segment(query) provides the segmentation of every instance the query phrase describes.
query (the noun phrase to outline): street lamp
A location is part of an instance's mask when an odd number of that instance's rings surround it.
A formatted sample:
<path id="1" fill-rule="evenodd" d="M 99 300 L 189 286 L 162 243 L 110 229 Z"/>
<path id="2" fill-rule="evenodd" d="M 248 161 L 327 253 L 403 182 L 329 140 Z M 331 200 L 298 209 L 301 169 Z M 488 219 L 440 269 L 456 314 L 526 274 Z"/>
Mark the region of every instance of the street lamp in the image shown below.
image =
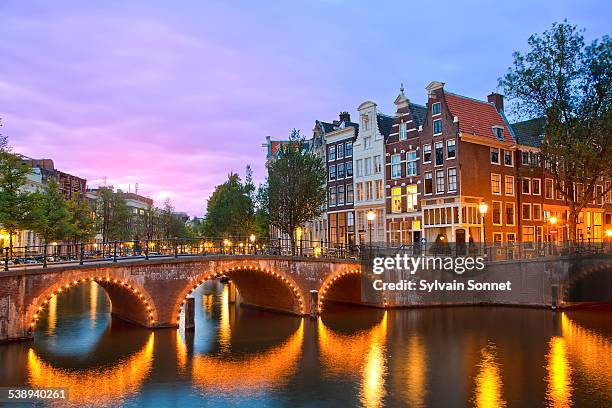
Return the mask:
<path id="1" fill-rule="evenodd" d="M 484 202 L 483 202 L 481 203 L 480 203 L 478 208 L 481 215 L 482 231 L 482 236 L 481 241 L 483 246 L 486 238 L 485 231 L 485 222 L 484 218 L 486 214 L 488 211 L 488 204 Z"/>
<path id="2" fill-rule="evenodd" d="M 552 238 L 552 230 L 555 225 L 556 225 L 558 220 L 556 216 L 550 216 L 548 220 L 550 225 L 549 230 L 549 238 L 551 242 L 553 241 Z"/>
<path id="3" fill-rule="evenodd" d="M 372 224 L 376 217 L 376 213 L 371 209 L 367 211 L 366 216 L 368 222 L 369 230 L 369 236 L 370 248 L 372 245 Z"/>
<path id="4" fill-rule="evenodd" d="M 249 240 L 251 244 L 251 252 L 254 253 L 255 253 L 255 247 L 254 245 L 256 238 L 257 237 L 253 234 L 251 234 L 249 238 Z"/>

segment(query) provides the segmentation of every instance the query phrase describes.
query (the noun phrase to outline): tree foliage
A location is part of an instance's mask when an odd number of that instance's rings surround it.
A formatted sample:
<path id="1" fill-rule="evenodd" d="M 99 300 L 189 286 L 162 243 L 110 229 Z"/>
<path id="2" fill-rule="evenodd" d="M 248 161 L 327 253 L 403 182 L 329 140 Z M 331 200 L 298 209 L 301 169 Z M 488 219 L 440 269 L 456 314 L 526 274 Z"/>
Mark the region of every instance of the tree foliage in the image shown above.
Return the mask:
<path id="1" fill-rule="evenodd" d="M 13 243 L 13 235 L 26 226 L 28 216 L 31 210 L 32 200 L 32 195 L 26 189 L 27 177 L 31 172 L 31 168 L 21 160 L 21 158 L 4 150 L 0 150 L 0 226 L 7 231 L 9 238 L 9 246 L 12 251 Z"/>
<path id="2" fill-rule="evenodd" d="M 122 193 L 120 192 L 113 192 L 112 188 L 103 186 L 98 188 L 98 195 L 96 205 L 96 218 L 98 225 L 98 229 L 101 233 L 103 242 L 107 242 L 113 240 L 126 240 L 130 238 L 130 232 L 128 228 L 128 224 L 130 213 Z"/>
<path id="3" fill-rule="evenodd" d="M 42 190 L 32 193 L 33 203 L 31 212 L 28 223 L 29 228 L 37 234 L 43 241 L 45 245 L 50 241 L 66 239 L 70 232 L 70 214 L 62 193 L 59 191 L 57 183 L 54 179 L 50 179 L 46 184 Z"/>
<path id="4" fill-rule="evenodd" d="M 294 230 L 298 227 L 318 216 L 322 213 L 322 208 L 326 200 L 326 193 L 324 185 L 326 173 L 321 159 L 305 149 L 305 141 L 298 131 L 294 129 L 287 143 L 280 147 L 277 158 L 268 165 L 268 184 L 267 191 L 268 215 L 270 224 L 275 226 L 290 237 L 293 249 L 295 246 Z"/>
<path id="5" fill-rule="evenodd" d="M 79 194 L 74 194 L 66 204 L 69 215 L 69 226 L 68 237 L 74 242 L 84 241 L 95 236 L 96 228 L 94 217 L 92 215 L 92 210 L 86 198 L 83 197 Z"/>
<path id="6" fill-rule="evenodd" d="M 595 187 L 601 177 L 612 178 L 612 118 L 610 112 L 612 97 L 612 44 L 608 35 L 586 46 L 581 30 L 564 22 L 539 35 L 532 35 L 528 41 L 530 49 L 526 54 L 514 52 L 514 61 L 508 72 L 500 81 L 500 85 L 513 101 L 515 112 L 520 116 L 542 117 L 546 118 L 545 135 L 541 147 L 541 157 L 553 176 L 555 188 L 563 197 L 569 208 L 570 239 L 575 239 L 577 221 L 579 212 L 591 202 L 600 198 L 607 191 L 598 192 Z"/>
<path id="7" fill-rule="evenodd" d="M 206 214 L 203 225 L 203 229 L 206 236 L 212 237 L 245 236 L 255 232 L 254 221 L 254 186 L 252 182 L 252 176 L 248 167 L 246 181 L 244 184 L 239 175 L 235 173 L 230 173 L 226 182 L 216 187 L 207 204 Z"/>

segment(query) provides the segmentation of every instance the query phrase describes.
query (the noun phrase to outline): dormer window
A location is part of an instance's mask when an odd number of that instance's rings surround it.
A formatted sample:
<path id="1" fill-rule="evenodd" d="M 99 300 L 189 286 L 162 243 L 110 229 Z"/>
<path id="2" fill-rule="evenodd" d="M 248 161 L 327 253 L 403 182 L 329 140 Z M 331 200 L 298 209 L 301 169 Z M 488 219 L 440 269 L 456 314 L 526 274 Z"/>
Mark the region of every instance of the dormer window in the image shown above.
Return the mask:
<path id="1" fill-rule="evenodd" d="M 441 103 L 439 102 L 437 102 L 432 104 L 432 116 L 435 115 L 439 115 L 441 112 Z"/>
<path id="2" fill-rule="evenodd" d="M 493 126 L 493 128 L 492 128 L 494 136 L 499 140 L 504 140 L 503 129 L 503 127 L 497 126 Z"/>

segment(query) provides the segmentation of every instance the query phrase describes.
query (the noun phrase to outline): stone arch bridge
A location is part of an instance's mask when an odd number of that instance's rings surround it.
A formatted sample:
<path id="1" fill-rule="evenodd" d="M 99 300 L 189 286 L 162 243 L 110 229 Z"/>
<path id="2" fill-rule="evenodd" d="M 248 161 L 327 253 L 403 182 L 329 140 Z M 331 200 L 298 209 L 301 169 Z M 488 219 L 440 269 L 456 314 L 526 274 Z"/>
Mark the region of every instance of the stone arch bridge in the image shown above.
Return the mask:
<path id="1" fill-rule="evenodd" d="M 329 300 L 378 307 L 402 307 L 479 304 L 536 306 L 540 307 L 563 306 L 575 301 L 588 301 L 589 290 L 596 290 L 598 296 L 612 302 L 612 254 L 597 254 L 577 259 L 573 257 L 554 257 L 524 260 L 509 260 L 489 263 L 483 272 L 459 275 L 444 271 L 417 271 L 413 278 L 445 281 L 474 279 L 480 282 L 511 281 L 512 292 L 479 292 L 429 293 L 380 291 L 373 297 L 363 297 L 361 266 L 357 260 L 255 255 L 215 255 L 187 258 L 124 259 L 117 262 L 107 261 L 81 265 L 75 264 L 53 265 L 47 268 L 14 269 L 0 273 L 0 341 L 31 338 L 39 315 L 54 296 L 58 296 L 81 284 L 94 281 L 105 289 L 111 301 L 113 316 L 150 328 L 180 326 L 179 317 L 187 298 L 200 285 L 209 280 L 226 276 L 232 281 L 240 294 L 240 303 L 300 316 L 320 314 L 323 310 L 324 302 Z"/>

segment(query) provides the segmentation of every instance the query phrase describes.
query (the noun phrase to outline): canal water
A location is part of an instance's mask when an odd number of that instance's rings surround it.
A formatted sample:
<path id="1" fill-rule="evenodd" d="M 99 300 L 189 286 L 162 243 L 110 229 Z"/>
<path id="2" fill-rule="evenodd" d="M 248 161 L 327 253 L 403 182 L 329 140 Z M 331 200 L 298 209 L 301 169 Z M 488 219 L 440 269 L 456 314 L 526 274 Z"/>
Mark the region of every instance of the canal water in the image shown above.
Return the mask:
<path id="1" fill-rule="evenodd" d="M 329 306 L 322 319 L 299 318 L 229 305 L 227 288 L 219 282 L 210 282 L 196 291 L 196 331 L 187 333 L 174 329 L 151 331 L 127 324 L 110 316 L 110 302 L 103 289 L 92 282 L 55 298 L 36 329 L 34 341 L 0 345 L 0 386 L 66 387 L 70 389 L 70 403 L 75 406 L 180 407 L 184 406 L 237 407 L 471 407 L 612 407 L 612 309 L 555 313 L 547 310 L 474 307 L 401 310 L 390 310 Z"/>

